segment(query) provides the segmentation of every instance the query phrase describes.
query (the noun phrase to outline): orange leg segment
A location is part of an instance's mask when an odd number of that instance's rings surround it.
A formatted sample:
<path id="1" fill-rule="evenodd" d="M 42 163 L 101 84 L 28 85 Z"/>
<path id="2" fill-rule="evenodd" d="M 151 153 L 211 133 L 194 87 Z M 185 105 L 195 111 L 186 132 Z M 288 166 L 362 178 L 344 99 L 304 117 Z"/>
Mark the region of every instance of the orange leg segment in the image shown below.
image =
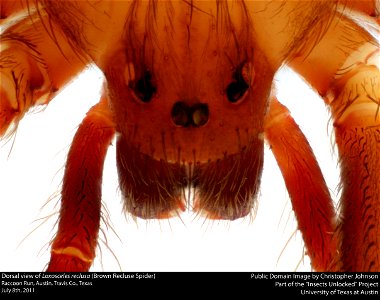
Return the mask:
<path id="1" fill-rule="evenodd" d="M 368 126 L 353 127 L 336 126 L 335 130 L 340 156 L 341 174 L 343 191 L 342 189 L 341 207 L 342 219 L 339 231 L 342 236 L 342 256 L 344 271 L 380 271 L 380 180 L 379 176 L 380 164 L 380 125 L 373 127 Z"/>
<path id="2" fill-rule="evenodd" d="M 334 234 L 335 226 L 335 212 L 329 192 L 318 164 L 314 155 L 305 137 L 285 106 L 281 105 L 275 98 L 271 100 L 270 111 L 266 118 L 265 125 L 265 137 L 271 148 L 283 175 L 292 203 L 294 212 L 307 249 L 307 253 L 310 257 L 313 269 L 320 271 L 331 271 L 336 270 L 337 242 Z"/>
<path id="3" fill-rule="evenodd" d="M 341 175 L 341 197 L 338 212 L 340 216 L 335 235 L 339 238 L 340 271 L 380 271 L 380 181 L 379 177 L 380 163 L 380 82 L 379 19 L 379 1 L 351 1 L 343 0 L 337 2 L 338 8 L 342 15 L 336 14 L 329 28 L 320 43 L 316 45 L 306 57 L 301 55 L 290 62 L 291 67 L 295 69 L 325 100 L 330 107 L 335 131 L 335 137 L 339 155 Z"/>
<path id="4" fill-rule="evenodd" d="M 75 136 L 68 155 L 63 184 L 60 215 L 58 231 L 52 245 L 51 258 L 47 271 L 88 271 L 95 256 L 95 251 L 100 223 L 101 213 L 101 191 L 102 175 L 105 156 L 109 145 L 115 133 L 115 128 L 105 98 L 90 110 L 80 126 Z"/>
<path id="5" fill-rule="evenodd" d="M 43 9 L 36 11 L 32 4 L 28 6 L 22 1 L 1 1 L 1 17 L 5 17 L 4 21 L 0 20 L 0 25 L 4 25 L 0 38 L 0 137 L 6 133 L 12 123 L 17 124 L 28 110 L 34 106 L 48 104 L 57 94 L 60 89 L 70 80 L 85 68 L 89 61 L 84 55 L 80 56 L 60 30 L 53 24 Z M 28 7 L 30 15 L 24 16 L 18 16 L 18 10 L 22 7 Z"/>
<path id="6" fill-rule="evenodd" d="M 373 52 L 360 61 L 353 57 L 351 59 L 357 63 L 353 65 L 350 59 L 347 63 L 346 73 L 337 77 L 329 94 L 326 99 L 331 106 L 340 161 L 342 194 L 340 206 L 341 219 L 338 232 L 341 237 L 341 247 L 343 271 L 380 271 L 380 139 L 380 74 L 379 70 L 380 50 Z"/>

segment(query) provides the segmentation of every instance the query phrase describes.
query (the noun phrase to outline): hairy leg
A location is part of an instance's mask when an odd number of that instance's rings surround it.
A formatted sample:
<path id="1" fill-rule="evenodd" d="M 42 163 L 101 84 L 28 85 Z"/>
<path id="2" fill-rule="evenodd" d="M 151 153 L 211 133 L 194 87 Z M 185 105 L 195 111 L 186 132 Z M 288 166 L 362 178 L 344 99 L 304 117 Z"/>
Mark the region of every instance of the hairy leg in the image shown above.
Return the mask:
<path id="1" fill-rule="evenodd" d="M 337 240 L 333 233 L 336 227 L 335 212 L 330 195 L 319 166 L 306 138 L 291 116 L 289 111 L 273 97 L 270 105 L 270 109 L 265 122 L 265 137 L 275 157 L 283 175 L 292 203 L 293 208 L 298 222 L 299 229 L 302 233 L 306 248 L 312 264 L 313 269 L 320 271 L 327 270 L 332 271 L 337 269 L 336 258 L 338 254 L 337 247 Z"/>
<path id="2" fill-rule="evenodd" d="M 292 67 L 300 73 L 323 97 L 331 109 L 336 141 L 338 147 L 341 172 L 341 184 L 342 194 L 340 202 L 340 223 L 337 229 L 337 234 L 340 240 L 339 251 L 341 255 L 341 271 L 380 271 L 380 229 L 379 225 L 380 195 L 380 139 L 379 135 L 380 123 L 379 110 L 380 106 L 379 43 L 379 28 L 374 17 L 368 16 L 367 23 L 361 23 L 354 10 L 349 10 L 351 16 L 346 18 L 347 10 L 355 7 L 348 6 L 342 9 L 344 15 L 337 15 L 322 40 L 307 56 L 295 58 L 291 63 Z M 325 55 L 331 52 L 335 55 Z M 365 12 L 364 7 L 360 9 Z"/>
<path id="3" fill-rule="evenodd" d="M 66 165 L 62 191 L 61 207 L 58 231 L 52 245 L 51 258 L 47 271 L 88 271 L 94 258 L 101 216 L 101 188 L 104 159 L 109 145 L 115 133 L 115 129 L 106 99 L 104 98 L 91 109 L 81 124 L 73 140 Z"/>
<path id="4" fill-rule="evenodd" d="M 32 106 L 43 104 L 47 104 L 65 84 L 83 69 L 87 63 L 84 57 L 80 57 L 73 50 L 68 40 L 50 23 L 49 18 L 43 9 L 38 10 L 33 7 L 24 7 L 24 11 L 19 11 L 21 4 L 17 2 L 6 2 L 1 2 L 2 8 L 2 17 L 8 17 L 0 24 L 2 28 L 0 54 L 0 74 L 1 78 L 0 95 L 0 136 L 5 134 L 12 123 L 16 124 Z"/>
<path id="5" fill-rule="evenodd" d="M 342 73 L 337 76 L 332 88 L 326 99 L 331 108 L 334 121 L 336 140 L 340 156 L 341 176 L 342 180 L 341 221 L 339 232 L 341 234 L 342 244 L 341 248 L 343 267 L 345 271 L 380 271 L 380 173 L 380 80 L 379 63 L 380 59 L 379 50 L 374 52 L 364 53 L 355 53 L 342 68 Z M 370 45 L 366 45 L 368 49 L 371 49 Z"/>

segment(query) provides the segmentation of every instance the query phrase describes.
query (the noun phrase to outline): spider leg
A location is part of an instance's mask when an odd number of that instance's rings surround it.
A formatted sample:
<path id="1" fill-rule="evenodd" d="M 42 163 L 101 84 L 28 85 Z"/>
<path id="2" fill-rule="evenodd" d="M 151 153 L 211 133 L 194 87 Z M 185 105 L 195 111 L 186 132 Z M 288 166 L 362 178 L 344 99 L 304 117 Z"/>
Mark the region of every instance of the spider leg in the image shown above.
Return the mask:
<path id="1" fill-rule="evenodd" d="M 95 252 L 101 215 L 101 188 L 104 159 L 108 148 L 115 133 L 115 127 L 108 106 L 107 100 L 103 97 L 99 103 L 90 109 L 80 126 L 75 136 L 68 155 L 61 195 L 61 207 L 58 231 L 52 244 L 51 259 L 47 271 L 88 271 L 95 256 Z"/>
<path id="2" fill-rule="evenodd" d="M 380 138 L 380 57 L 379 48 L 377 51 L 351 57 L 343 68 L 345 72 L 337 77 L 329 93 L 326 97 L 326 102 L 330 105 L 334 122 L 335 135 L 340 157 L 342 194 L 341 203 L 341 211 L 342 217 L 339 231 L 342 241 L 341 249 L 343 266 L 345 271 L 380 271 L 380 265 Z M 365 54 L 365 58 L 360 59 Z"/>
<path id="3" fill-rule="evenodd" d="M 0 136 L 4 135 L 12 123 L 16 125 L 28 110 L 34 106 L 48 103 L 64 85 L 84 68 L 87 62 L 85 58 L 77 55 L 66 38 L 61 33 L 50 21 L 48 16 L 44 10 L 30 6 L 23 11 L 19 11 L 22 2 L 15 2 L 1 1 L 1 15 L 6 18 L 0 22 L 1 29 L 0 66 L 1 85 L 0 90 Z"/>
<path id="4" fill-rule="evenodd" d="M 335 212 L 330 195 L 319 166 L 306 138 L 291 116 L 287 108 L 280 103 L 275 97 L 271 97 L 270 110 L 265 121 L 265 137 L 276 159 L 282 173 L 291 199 L 294 212 L 298 222 L 298 227 L 302 234 L 313 269 L 320 271 L 325 270 L 336 270 L 337 241 L 334 235 L 335 226 Z"/>
<path id="5" fill-rule="evenodd" d="M 349 7 L 334 21 L 321 40 L 306 57 L 296 58 L 289 64 L 299 73 L 318 91 L 330 108 L 335 132 L 335 140 L 338 148 L 341 174 L 341 195 L 339 211 L 340 219 L 336 231 L 339 240 L 340 266 L 342 271 L 380 271 L 380 263 L 380 142 L 380 76 L 379 67 L 380 61 L 378 17 L 369 17 L 364 20 L 361 15 L 366 12 L 365 7 L 360 6 L 361 13 L 357 14 Z M 359 8 L 352 5 L 353 10 Z M 325 55 L 331 52 L 335 55 Z"/>

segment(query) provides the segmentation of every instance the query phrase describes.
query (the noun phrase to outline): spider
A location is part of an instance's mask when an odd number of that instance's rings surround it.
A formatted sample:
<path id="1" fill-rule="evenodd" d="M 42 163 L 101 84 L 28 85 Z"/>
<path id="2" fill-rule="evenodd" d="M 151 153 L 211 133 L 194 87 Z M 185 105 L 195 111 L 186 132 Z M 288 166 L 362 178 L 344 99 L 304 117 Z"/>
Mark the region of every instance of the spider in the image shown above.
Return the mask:
<path id="1" fill-rule="evenodd" d="M 107 205 L 109 215 L 108 220 L 114 231 L 107 228 L 103 221 L 100 226 L 106 236 L 106 245 L 104 235 L 100 232 L 96 256 L 90 271 L 107 271 L 124 270 L 130 272 L 153 271 L 282 271 L 310 271 L 310 261 L 304 253 L 304 248 L 282 177 L 269 146 L 265 144 L 264 155 L 264 165 L 257 206 L 251 216 L 234 221 L 222 220 L 210 220 L 195 216 L 188 210 L 176 218 L 149 220 L 139 219 L 132 221 L 130 216 L 123 213 L 118 189 L 115 159 L 115 142 L 107 150 L 102 186 L 102 203 Z M 39 270 L 48 262 L 50 254 L 49 243 L 55 231 L 54 225 L 59 209 L 59 187 L 63 174 L 66 155 L 76 129 L 88 109 L 99 100 L 101 83 L 100 71 L 90 68 L 63 89 L 57 97 L 43 112 L 29 113 L 20 121 L 14 140 L 4 140 L 0 153 L 0 181 L 7 182 L 0 191 L 0 199 L 8 199 L 0 213 L 0 227 L 13 229 L 1 231 L 6 242 L 0 250 L 0 265 L 2 270 L 25 271 Z M 332 156 L 332 147 L 329 134 L 332 130 L 327 110 L 318 96 L 292 72 L 285 70 L 277 78 L 278 97 L 291 111 L 310 143 L 321 167 L 334 201 L 338 199 L 336 187 L 339 180 L 335 150 Z M 18 188 L 20 182 L 25 182 L 22 189 Z M 305 97 L 309 99 L 307 103 L 302 102 Z M 328 130 L 320 130 L 328 125 Z M 44 216 L 50 216 L 46 222 Z"/>
<path id="2" fill-rule="evenodd" d="M 313 270 L 320 271 L 380 271 L 380 235 L 379 230 L 380 170 L 379 20 L 378 16 L 379 4 L 375 1 L 42 1 L 1 1 L 1 65 L 0 134 L 9 138 L 27 111 L 34 106 L 47 105 L 67 83 L 89 65 L 94 64 L 104 73 L 104 79 L 101 100 L 87 112 L 74 137 L 66 162 L 61 194 L 61 206 L 57 232 L 51 245 L 51 255 L 47 271 L 87 271 L 92 265 L 98 240 L 101 215 L 101 191 L 104 159 L 109 146 L 115 136 L 119 184 L 125 211 L 141 219 L 163 219 L 178 216 L 187 209 L 212 220 L 235 220 L 249 215 L 254 208 L 259 189 L 264 160 L 264 143 L 268 144 L 282 173 Z M 283 65 L 292 68 L 318 93 L 330 110 L 341 171 L 341 196 L 338 209 L 334 206 L 320 168 L 306 138 L 286 107 L 278 101 L 275 74 Z"/>

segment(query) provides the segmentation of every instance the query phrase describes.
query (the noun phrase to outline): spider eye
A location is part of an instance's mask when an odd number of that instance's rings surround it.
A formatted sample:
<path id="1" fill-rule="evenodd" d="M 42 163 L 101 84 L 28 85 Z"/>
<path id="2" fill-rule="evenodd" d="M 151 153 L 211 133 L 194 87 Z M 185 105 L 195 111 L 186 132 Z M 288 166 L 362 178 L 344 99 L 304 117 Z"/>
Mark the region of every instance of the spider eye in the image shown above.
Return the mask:
<path id="1" fill-rule="evenodd" d="M 142 77 L 136 81 L 133 87 L 134 92 L 137 97 L 143 102 L 146 103 L 150 102 L 152 98 L 154 93 L 156 93 L 156 88 L 152 81 L 152 77 L 150 72 L 149 71 L 145 71 Z"/>
<path id="2" fill-rule="evenodd" d="M 244 80 L 234 81 L 229 84 L 226 91 L 227 97 L 230 102 L 235 103 L 240 99 L 241 99 L 247 90 L 249 86 L 248 85 Z"/>
<path id="3" fill-rule="evenodd" d="M 250 78 L 252 77 L 250 68 L 250 64 L 244 64 L 236 70 L 233 76 L 233 81 L 227 86 L 226 90 L 226 94 L 228 99 L 231 103 L 235 103 L 241 99 L 246 93 L 250 86 L 251 81 Z"/>

